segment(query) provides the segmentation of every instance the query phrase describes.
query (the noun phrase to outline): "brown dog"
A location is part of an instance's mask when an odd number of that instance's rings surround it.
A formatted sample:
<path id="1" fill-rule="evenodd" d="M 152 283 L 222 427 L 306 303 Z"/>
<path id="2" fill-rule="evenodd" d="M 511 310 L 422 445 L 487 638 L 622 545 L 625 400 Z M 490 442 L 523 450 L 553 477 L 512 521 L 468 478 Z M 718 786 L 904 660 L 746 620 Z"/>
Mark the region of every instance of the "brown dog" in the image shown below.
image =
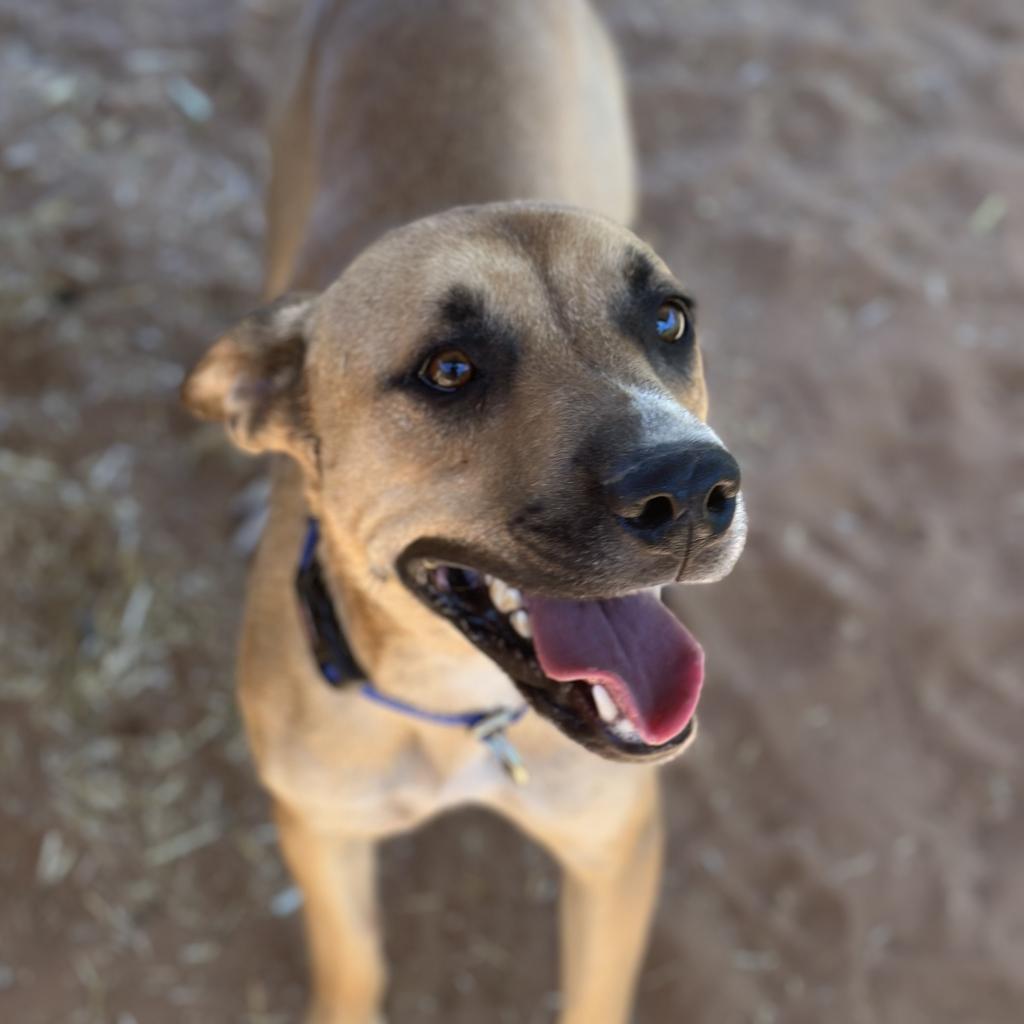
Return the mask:
<path id="1" fill-rule="evenodd" d="M 303 288 L 251 316 L 218 341 L 186 381 L 185 400 L 196 413 L 222 422 L 245 450 L 277 452 L 270 517 L 252 572 L 240 662 L 241 701 L 254 755 L 275 804 L 285 856 L 304 892 L 317 1024 L 378 1022 L 384 977 L 373 899 L 373 843 L 461 802 L 492 806 L 550 849 L 565 867 L 562 922 L 564 1024 L 622 1024 L 626 1019 L 660 875 L 661 831 L 654 764 L 680 752 L 691 738 L 703 664 L 700 648 L 657 600 L 662 584 L 718 579 L 733 566 L 745 537 L 738 468 L 705 422 L 706 397 L 690 299 L 655 253 L 619 224 L 632 214 L 632 171 L 620 78 L 608 40 L 586 4 L 569 0 L 322 2 L 307 18 L 299 63 L 276 123 L 267 293 Z M 347 661 L 331 606 L 359 666 Z M 345 679 L 365 672 L 376 690 Z M 308 516 L 320 524 L 316 552 Z"/>

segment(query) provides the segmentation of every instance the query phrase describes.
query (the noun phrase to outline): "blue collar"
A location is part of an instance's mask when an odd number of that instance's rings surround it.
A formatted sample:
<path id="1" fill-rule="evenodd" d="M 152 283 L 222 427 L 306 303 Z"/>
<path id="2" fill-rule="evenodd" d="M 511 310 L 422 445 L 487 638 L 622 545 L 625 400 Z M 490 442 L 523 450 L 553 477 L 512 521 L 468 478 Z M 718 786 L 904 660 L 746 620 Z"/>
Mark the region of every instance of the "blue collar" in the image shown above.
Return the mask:
<path id="1" fill-rule="evenodd" d="M 356 684 L 361 695 L 377 704 L 404 715 L 441 726 L 466 728 L 488 746 L 506 772 L 516 783 L 523 784 L 528 780 L 528 774 L 517 752 L 505 735 L 505 730 L 519 721 L 528 710 L 528 705 L 457 713 L 434 712 L 387 695 L 369 681 L 351 651 L 324 580 L 321 566 L 316 554 L 319 538 L 319 522 L 310 516 L 301 552 L 296 579 L 296 588 L 311 652 L 324 679 L 334 688 Z"/>

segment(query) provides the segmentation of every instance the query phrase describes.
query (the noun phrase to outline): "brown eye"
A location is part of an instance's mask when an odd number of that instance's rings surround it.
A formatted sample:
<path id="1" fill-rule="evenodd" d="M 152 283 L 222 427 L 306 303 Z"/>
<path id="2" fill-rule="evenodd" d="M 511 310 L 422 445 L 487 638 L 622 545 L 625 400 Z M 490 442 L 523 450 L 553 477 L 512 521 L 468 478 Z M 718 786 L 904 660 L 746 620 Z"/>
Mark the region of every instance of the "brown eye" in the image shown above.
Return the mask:
<path id="1" fill-rule="evenodd" d="M 446 350 L 433 355 L 426 360 L 419 373 L 420 379 L 435 389 L 447 392 L 454 391 L 466 385 L 474 376 L 475 368 L 466 355 L 458 350 Z"/>
<path id="2" fill-rule="evenodd" d="M 677 302 L 665 302 L 659 308 L 657 313 L 656 328 L 661 340 L 671 343 L 680 340 L 686 332 L 687 322 L 686 314 Z"/>

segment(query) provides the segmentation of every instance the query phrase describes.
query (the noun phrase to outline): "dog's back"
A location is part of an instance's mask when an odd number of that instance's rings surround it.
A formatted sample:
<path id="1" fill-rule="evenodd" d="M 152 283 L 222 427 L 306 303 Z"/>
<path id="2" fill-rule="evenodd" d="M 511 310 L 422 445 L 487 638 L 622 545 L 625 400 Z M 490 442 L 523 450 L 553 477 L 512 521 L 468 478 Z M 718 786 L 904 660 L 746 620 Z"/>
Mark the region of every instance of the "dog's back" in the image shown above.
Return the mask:
<path id="1" fill-rule="evenodd" d="M 583 0 L 314 0 L 299 35 L 297 58 L 274 119 L 272 178 L 268 202 L 267 295 L 275 295 L 289 287 L 318 288 L 332 280 L 350 259 L 385 230 L 451 206 L 512 199 L 550 200 L 588 207 L 628 224 L 634 209 L 633 163 L 625 97 L 615 55 L 603 27 Z"/>

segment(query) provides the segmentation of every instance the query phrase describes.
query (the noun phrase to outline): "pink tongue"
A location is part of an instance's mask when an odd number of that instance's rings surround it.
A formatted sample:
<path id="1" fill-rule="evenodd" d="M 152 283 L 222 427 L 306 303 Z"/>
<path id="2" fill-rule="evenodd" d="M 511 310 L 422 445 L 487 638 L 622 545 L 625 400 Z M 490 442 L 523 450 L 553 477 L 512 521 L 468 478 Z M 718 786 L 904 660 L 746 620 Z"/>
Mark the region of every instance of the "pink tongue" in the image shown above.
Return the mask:
<path id="1" fill-rule="evenodd" d="M 527 597 L 536 653 L 544 673 L 553 680 L 597 682 L 604 686 L 647 744 L 656 745 L 667 742 L 683 729 L 694 714 L 703 678 L 704 653 L 700 645 L 653 593 L 642 593 L 617 599 L 583 602 Z"/>

